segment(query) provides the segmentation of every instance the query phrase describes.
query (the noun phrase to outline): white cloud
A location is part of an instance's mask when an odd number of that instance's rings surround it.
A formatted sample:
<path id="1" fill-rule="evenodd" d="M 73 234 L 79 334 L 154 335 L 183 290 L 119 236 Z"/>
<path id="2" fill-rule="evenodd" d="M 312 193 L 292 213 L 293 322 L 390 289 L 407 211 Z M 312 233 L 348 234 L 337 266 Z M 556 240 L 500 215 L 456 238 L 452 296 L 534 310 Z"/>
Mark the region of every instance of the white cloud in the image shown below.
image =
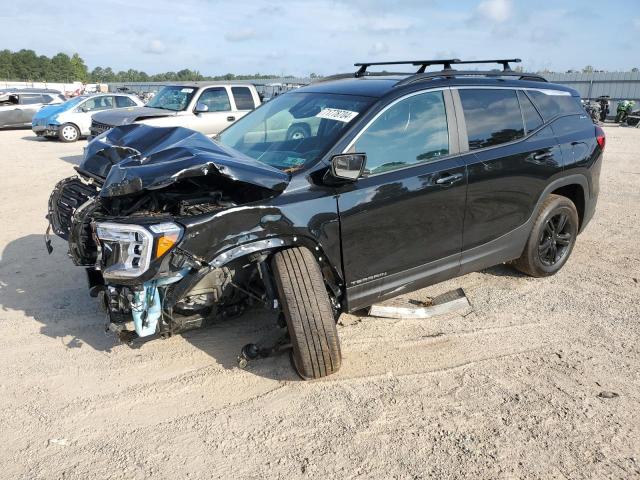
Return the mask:
<path id="1" fill-rule="evenodd" d="M 382 42 L 375 42 L 371 47 L 369 51 L 370 56 L 371 55 L 381 55 L 386 53 L 389 51 L 389 47 L 386 43 Z"/>
<path id="2" fill-rule="evenodd" d="M 482 0 L 476 9 L 476 14 L 481 18 L 497 23 L 502 23 L 508 20 L 512 14 L 512 9 L 511 0 Z"/>
<path id="3" fill-rule="evenodd" d="M 150 40 L 143 50 L 144 53 L 154 54 L 158 55 L 162 54 L 166 52 L 166 47 L 162 41 L 157 39 L 152 39 L 154 40 Z"/>
<path id="4" fill-rule="evenodd" d="M 234 42 L 239 42 L 249 40 L 256 37 L 258 33 L 254 29 L 250 28 L 243 28 L 245 29 L 240 29 L 230 32 L 225 33 L 224 37 L 227 41 Z"/>

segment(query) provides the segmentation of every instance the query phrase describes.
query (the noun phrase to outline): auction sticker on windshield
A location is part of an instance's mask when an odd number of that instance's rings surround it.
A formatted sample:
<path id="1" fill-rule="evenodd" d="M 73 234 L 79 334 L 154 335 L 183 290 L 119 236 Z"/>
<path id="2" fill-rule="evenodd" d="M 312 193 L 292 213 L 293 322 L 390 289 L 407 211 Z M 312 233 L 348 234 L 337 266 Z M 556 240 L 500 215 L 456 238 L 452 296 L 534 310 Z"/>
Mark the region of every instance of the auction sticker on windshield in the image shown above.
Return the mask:
<path id="1" fill-rule="evenodd" d="M 358 115 L 358 112 L 340 109 L 324 108 L 316 115 L 317 118 L 321 118 L 343 122 L 349 122 Z"/>

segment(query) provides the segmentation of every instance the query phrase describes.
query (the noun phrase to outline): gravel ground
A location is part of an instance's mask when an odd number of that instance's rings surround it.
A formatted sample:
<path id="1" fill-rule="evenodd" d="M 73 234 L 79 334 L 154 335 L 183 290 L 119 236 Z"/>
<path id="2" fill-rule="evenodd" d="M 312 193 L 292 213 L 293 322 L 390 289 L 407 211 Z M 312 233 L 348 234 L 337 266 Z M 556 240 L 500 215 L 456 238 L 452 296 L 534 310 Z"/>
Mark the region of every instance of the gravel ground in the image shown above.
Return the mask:
<path id="1" fill-rule="evenodd" d="M 240 346 L 258 338 L 270 323 L 266 316 L 252 311 L 237 320 L 165 340 L 154 340 L 131 349 L 103 332 L 103 316 L 86 291 L 84 272 L 67 258 L 64 242 L 55 238 L 53 255 L 47 255 L 43 243 L 45 205 L 52 187 L 80 160 L 82 143 L 68 144 L 38 140 L 29 130 L 0 131 L 0 253 L 0 478 L 22 479 L 257 478 L 423 478 L 468 479 L 493 478 L 640 478 L 640 249 L 638 238 L 640 215 L 640 129 L 606 127 L 607 141 L 597 214 L 580 238 L 566 267 L 551 279 L 530 279 L 501 265 L 412 294 L 417 300 L 463 286 L 473 309 L 428 320 L 389 320 L 343 315 L 338 329 L 342 340 L 343 368 L 338 374 L 317 382 L 299 382 L 285 356 L 263 360 L 242 371 L 234 365 Z"/>

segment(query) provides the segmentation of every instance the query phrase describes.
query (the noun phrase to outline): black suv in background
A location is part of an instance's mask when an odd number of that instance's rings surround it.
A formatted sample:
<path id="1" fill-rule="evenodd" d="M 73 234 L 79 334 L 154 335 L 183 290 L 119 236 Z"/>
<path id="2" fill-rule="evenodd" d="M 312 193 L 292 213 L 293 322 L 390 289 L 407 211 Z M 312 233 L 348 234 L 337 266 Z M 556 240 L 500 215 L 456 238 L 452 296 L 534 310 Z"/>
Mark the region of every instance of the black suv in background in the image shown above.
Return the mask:
<path id="1" fill-rule="evenodd" d="M 367 71 L 373 63 L 359 64 L 356 74 L 342 75 L 279 96 L 227 128 L 215 142 L 189 129 L 128 125 L 105 132 L 88 145 L 77 175 L 59 182 L 51 196 L 48 217 L 56 234 L 68 240 L 70 254 L 76 264 L 86 266 L 92 295 L 99 296 L 109 318 L 108 328 L 124 336 L 168 335 L 202 325 L 214 319 L 239 314 L 250 303 L 261 303 L 280 312 L 281 345 L 291 344 L 294 367 L 303 378 L 317 378 L 336 372 L 342 363 L 336 325 L 338 314 L 506 261 L 535 278 L 554 274 L 567 262 L 579 232 L 584 229 L 594 213 L 605 138 L 602 130 L 590 121 L 575 90 L 546 82 L 543 77 L 511 71 L 509 60 L 463 62 L 453 59 L 393 63 L 414 65 L 419 71 L 411 74 L 378 74 Z M 503 70 L 482 71 L 453 69 L 465 63 L 502 63 Z M 442 65 L 443 70 L 426 71 L 431 65 Z"/>

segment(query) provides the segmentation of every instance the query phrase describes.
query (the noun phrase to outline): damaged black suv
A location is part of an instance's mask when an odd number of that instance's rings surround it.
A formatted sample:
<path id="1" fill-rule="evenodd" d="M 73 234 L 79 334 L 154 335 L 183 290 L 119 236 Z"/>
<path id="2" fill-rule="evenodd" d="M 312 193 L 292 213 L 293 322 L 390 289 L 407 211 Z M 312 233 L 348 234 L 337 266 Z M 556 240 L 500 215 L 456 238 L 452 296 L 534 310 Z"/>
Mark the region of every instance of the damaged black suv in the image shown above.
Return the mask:
<path id="1" fill-rule="evenodd" d="M 542 77 L 511 71 L 509 60 L 464 62 L 453 60 L 393 62 L 416 65 L 416 74 L 369 73 L 370 64 L 360 64 L 356 74 L 342 75 L 284 94 L 255 110 L 224 131 L 216 141 L 184 128 L 157 128 L 136 124 L 113 128 L 89 143 L 76 175 L 59 182 L 50 197 L 48 218 L 55 233 L 68 241 L 70 255 L 76 264 L 86 267 L 91 294 L 99 297 L 108 314 L 108 328 L 127 338 L 176 333 L 242 312 L 251 303 L 263 304 L 278 312 L 282 337 L 273 348 L 291 346 L 294 366 L 303 378 L 318 378 L 339 370 L 342 359 L 335 321 L 340 314 L 441 281 L 507 261 L 534 278 L 554 274 L 567 262 L 577 237 L 594 213 L 605 137 L 602 130 L 591 122 L 573 89 L 547 83 Z M 498 62 L 504 69 L 487 71 L 456 69 L 460 64 Z M 253 347 L 245 356 L 265 354 L 266 347 Z M 430 65 L 442 65 L 442 70 L 426 71 Z"/>

